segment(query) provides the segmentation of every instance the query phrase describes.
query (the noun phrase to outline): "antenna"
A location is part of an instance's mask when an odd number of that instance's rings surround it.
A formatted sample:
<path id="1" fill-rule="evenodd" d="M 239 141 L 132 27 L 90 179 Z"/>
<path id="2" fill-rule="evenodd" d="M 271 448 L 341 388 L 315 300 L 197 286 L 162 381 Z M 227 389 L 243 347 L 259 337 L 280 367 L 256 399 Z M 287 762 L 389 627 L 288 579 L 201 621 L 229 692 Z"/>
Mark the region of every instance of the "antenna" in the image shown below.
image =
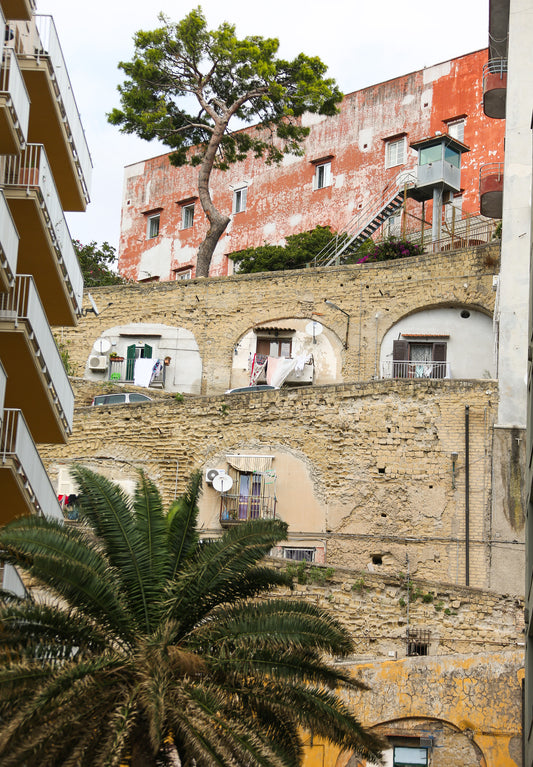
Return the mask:
<path id="1" fill-rule="evenodd" d="M 81 315 L 85 317 L 90 311 L 96 315 L 94 316 L 99 316 L 101 313 L 95 301 L 90 293 L 87 293 L 87 296 L 91 304 L 91 308 L 81 309 Z M 105 311 L 108 307 L 112 305 L 113 302 L 109 302 L 105 308 L 101 311 Z"/>

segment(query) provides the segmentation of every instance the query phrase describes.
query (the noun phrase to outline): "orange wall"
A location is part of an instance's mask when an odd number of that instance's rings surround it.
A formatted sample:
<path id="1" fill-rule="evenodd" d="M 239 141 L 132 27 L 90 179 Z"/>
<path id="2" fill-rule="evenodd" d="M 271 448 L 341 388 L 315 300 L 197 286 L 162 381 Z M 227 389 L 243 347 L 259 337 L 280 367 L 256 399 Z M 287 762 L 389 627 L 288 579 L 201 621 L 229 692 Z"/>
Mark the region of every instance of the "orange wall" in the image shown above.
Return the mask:
<path id="1" fill-rule="evenodd" d="M 415 152 L 408 149 L 406 165 L 385 169 L 385 139 L 405 132 L 409 143 L 447 130 L 447 120 L 465 115 L 465 142 L 472 150 L 463 156 L 463 212 L 479 213 L 478 174 L 480 164 L 503 160 L 504 121 L 490 120 L 482 112 L 481 72 L 488 51 L 482 50 L 347 95 L 337 116 L 327 118 L 309 116 L 310 132 L 303 157 L 288 157 L 279 165 L 269 166 L 252 156 L 233 166 L 226 173 L 214 172 L 211 185 L 214 202 L 221 211 L 231 215 L 233 186 L 248 183 L 246 211 L 234 215 L 216 250 L 211 269 L 211 276 L 228 274 L 227 254 L 264 243 L 282 244 L 287 235 L 312 229 L 319 224 L 341 230 L 367 202 L 402 170 L 416 164 Z M 194 227 L 181 231 L 181 201 L 196 196 L 197 168 L 172 168 L 166 154 L 126 167 L 118 268 L 127 278 L 142 279 L 157 277 L 162 280 L 172 279 L 172 270 L 194 265 L 195 253 L 206 231 L 206 220 L 196 199 Z M 313 189 L 314 161 L 332 155 L 332 186 L 317 190 Z M 160 234 L 152 239 L 146 239 L 146 213 L 160 208 Z"/>

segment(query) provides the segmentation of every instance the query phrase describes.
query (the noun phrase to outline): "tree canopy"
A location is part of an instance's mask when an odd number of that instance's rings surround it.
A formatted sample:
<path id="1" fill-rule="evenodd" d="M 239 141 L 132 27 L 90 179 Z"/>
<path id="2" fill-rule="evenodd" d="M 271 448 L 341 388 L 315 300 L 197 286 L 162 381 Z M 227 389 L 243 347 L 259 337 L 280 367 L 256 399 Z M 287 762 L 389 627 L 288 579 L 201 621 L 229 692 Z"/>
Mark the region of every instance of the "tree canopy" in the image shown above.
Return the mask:
<path id="1" fill-rule="evenodd" d="M 125 279 L 115 272 L 110 267 L 116 260 L 116 249 L 106 241 L 99 245 L 94 241 L 84 245 L 78 240 L 73 240 L 74 249 L 78 258 L 84 281 L 85 287 L 93 287 L 125 283 Z"/>
<path id="2" fill-rule="evenodd" d="M 209 189 L 210 176 L 214 167 L 224 170 L 234 163 L 245 158 L 249 152 L 265 157 L 267 162 L 279 162 L 286 153 L 301 154 L 303 141 L 309 132 L 300 119 L 305 112 L 333 115 L 342 96 L 333 79 L 325 77 L 327 66 L 318 58 L 300 54 L 291 62 L 277 57 L 279 43 L 277 39 L 251 36 L 240 39 L 236 36 L 235 26 L 226 22 L 210 31 L 201 8 L 197 7 L 177 23 L 160 14 L 161 26 L 153 31 L 136 32 L 133 60 L 119 63 L 127 78 L 120 87 L 121 109 L 114 109 L 107 118 L 125 133 L 134 133 L 147 140 L 158 139 L 171 149 L 170 162 L 177 166 L 188 164 L 199 166 L 198 191 L 200 201 L 209 223 L 209 229 L 197 255 L 197 276 L 207 276 L 213 252 L 230 219 L 214 206 Z M 257 127 L 236 131 L 232 128 L 258 121 Z M 191 105 L 194 99 L 198 108 L 193 112 Z"/>
<path id="3" fill-rule="evenodd" d="M 215 540 L 200 541 L 196 527 L 201 474 L 194 474 L 185 495 L 165 515 L 158 489 L 141 473 L 133 500 L 107 479 L 80 466 L 72 472 L 79 489 L 81 523 L 73 526 L 35 517 L 17 519 L 0 530 L 2 557 L 30 576 L 34 589 L 25 600 L 4 592 L 0 601 L 0 761 L 3 767 L 26 765 L 74 767 L 154 767 L 179 763 L 184 767 L 235 767 L 298 767 L 303 755 L 302 729 L 311 732 L 371 760 L 377 760 L 382 743 L 362 727 L 338 694 L 365 687 L 327 657 L 344 657 L 353 650 L 350 633 L 337 620 L 314 604 L 267 594 L 274 586 L 290 585 L 289 573 L 261 564 L 261 560 L 287 533 L 287 525 L 277 520 L 258 520 L 237 525 Z"/>

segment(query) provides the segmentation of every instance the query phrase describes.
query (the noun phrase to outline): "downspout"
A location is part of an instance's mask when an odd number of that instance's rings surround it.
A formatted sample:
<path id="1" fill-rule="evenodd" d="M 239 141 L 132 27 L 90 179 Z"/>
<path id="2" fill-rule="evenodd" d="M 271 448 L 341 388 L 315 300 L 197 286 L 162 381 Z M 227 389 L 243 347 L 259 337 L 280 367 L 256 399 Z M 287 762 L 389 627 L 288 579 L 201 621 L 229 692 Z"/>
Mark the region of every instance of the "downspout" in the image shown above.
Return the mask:
<path id="1" fill-rule="evenodd" d="M 465 407 L 465 585 L 469 586 L 470 553 L 469 548 L 470 523 L 469 514 L 469 407 L 467 404 Z"/>

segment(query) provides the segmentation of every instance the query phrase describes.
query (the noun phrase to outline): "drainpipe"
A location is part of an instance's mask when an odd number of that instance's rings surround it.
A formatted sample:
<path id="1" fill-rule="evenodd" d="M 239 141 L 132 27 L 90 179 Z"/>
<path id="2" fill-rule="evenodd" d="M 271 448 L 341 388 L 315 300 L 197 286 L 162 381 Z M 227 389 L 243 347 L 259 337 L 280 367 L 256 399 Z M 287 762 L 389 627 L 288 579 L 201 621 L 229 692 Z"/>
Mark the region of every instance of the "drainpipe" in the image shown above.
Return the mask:
<path id="1" fill-rule="evenodd" d="M 469 545 L 470 524 L 469 513 L 469 407 L 467 404 L 465 407 L 465 585 L 469 587 L 469 574 L 470 564 L 469 560 L 470 556 Z"/>

